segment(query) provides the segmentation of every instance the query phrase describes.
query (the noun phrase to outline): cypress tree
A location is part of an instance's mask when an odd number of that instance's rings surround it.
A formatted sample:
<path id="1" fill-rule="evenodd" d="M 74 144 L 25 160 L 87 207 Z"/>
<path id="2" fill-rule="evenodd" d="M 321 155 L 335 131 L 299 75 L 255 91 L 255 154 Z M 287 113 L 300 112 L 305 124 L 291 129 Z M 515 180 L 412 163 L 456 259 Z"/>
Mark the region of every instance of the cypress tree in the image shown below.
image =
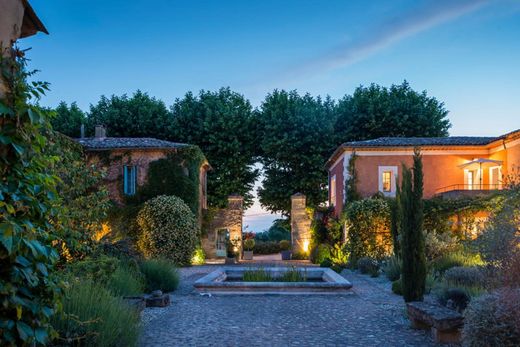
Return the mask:
<path id="1" fill-rule="evenodd" d="M 400 228 L 402 237 L 401 241 L 402 269 L 402 274 L 403 296 L 406 302 L 415 301 L 422 301 L 425 290 L 426 272 L 425 245 L 423 231 L 423 183 L 422 158 L 419 149 L 414 149 L 413 168 L 410 170 L 403 165 L 403 173 L 402 188 L 400 189 L 399 200 Z"/>

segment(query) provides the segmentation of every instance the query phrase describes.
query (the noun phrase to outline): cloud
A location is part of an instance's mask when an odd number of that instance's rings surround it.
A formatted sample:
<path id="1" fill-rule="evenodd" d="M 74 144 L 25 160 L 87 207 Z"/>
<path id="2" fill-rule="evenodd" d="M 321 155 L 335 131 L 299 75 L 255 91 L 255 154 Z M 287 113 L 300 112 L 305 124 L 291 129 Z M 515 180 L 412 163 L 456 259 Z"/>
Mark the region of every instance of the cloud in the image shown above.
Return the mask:
<path id="1" fill-rule="evenodd" d="M 405 38 L 423 31 L 476 10 L 492 2 L 492 0 L 431 0 L 425 4 L 400 14 L 379 24 L 357 39 L 347 44 L 341 45 L 295 68 L 288 77 L 299 77 L 321 73 L 338 68 L 348 66 L 400 41 Z"/>

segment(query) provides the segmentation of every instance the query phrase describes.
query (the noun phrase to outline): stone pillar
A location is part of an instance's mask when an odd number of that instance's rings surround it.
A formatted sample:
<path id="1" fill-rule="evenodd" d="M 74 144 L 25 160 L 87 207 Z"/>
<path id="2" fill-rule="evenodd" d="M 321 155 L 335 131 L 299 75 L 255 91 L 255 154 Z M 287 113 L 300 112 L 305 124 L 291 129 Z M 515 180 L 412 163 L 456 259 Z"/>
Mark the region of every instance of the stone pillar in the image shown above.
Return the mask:
<path id="1" fill-rule="evenodd" d="M 230 195 L 228 198 L 228 208 L 227 206 L 229 220 L 230 220 L 229 228 L 230 234 L 230 239 L 232 240 L 237 238 L 240 239 L 239 248 L 238 252 L 242 255 L 243 245 L 243 237 L 242 233 L 243 225 L 243 197 L 239 195 Z"/>
<path id="2" fill-rule="evenodd" d="M 220 230 L 225 229 L 229 231 L 229 235 L 231 240 L 238 238 L 240 239 L 239 248 L 239 253 L 242 254 L 242 246 L 243 238 L 242 234 L 243 220 L 243 197 L 238 195 L 232 195 L 228 197 L 228 205 L 226 208 L 218 209 L 209 224 L 207 236 L 202 238 L 202 246 L 208 258 L 214 258 L 217 256 L 216 251 L 217 232 Z"/>
<path id="3" fill-rule="evenodd" d="M 300 252 L 308 253 L 310 250 L 311 232 L 310 234 L 311 219 L 306 210 L 306 196 L 302 194 L 298 193 L 291 196 L 291 241 L 293 253 L 302 253 Z"/>

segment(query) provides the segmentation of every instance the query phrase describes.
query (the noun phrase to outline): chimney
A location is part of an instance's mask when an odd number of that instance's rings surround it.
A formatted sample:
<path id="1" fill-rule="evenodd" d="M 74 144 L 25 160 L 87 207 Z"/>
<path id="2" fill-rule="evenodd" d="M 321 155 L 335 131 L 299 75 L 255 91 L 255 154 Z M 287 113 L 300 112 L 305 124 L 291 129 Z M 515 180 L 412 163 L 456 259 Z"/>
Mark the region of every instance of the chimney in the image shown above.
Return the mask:
<path id="1" fill-rule="evenodd" d="M 80 138 L 85 138 L 85 128 L 84 124 L 81 124 L 80 131 Z"/>
<path id="2" fill-rule="evenodd" d="M 106 136 L 106 130 L 104 126 L 102 125 L 96 125 L 95 128 L 95 138 L 98 139 L 104 139 Z"/>

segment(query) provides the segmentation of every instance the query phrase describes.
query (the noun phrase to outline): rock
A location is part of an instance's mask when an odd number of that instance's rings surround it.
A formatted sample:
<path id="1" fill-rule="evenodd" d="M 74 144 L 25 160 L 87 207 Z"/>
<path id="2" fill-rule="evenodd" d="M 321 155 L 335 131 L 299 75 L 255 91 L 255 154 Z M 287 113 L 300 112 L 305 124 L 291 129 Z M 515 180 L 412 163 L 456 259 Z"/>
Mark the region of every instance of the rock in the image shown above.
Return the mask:
<path id="1" fill-rule="evenodd" d="M 169 294 L 163 294 L 159 296 L 157 296 L 151 295 L 146 297 L 146 307 L 165 307 L 170 305 L 170 298 Z"/>
<path id="2" fill-rule="evenodd" d="M 164 293 L 160 290 L 154 290 L 156 291 L 152 291 L 151 295 L 154 297 L 161 297 L 163 294 Z"/>

